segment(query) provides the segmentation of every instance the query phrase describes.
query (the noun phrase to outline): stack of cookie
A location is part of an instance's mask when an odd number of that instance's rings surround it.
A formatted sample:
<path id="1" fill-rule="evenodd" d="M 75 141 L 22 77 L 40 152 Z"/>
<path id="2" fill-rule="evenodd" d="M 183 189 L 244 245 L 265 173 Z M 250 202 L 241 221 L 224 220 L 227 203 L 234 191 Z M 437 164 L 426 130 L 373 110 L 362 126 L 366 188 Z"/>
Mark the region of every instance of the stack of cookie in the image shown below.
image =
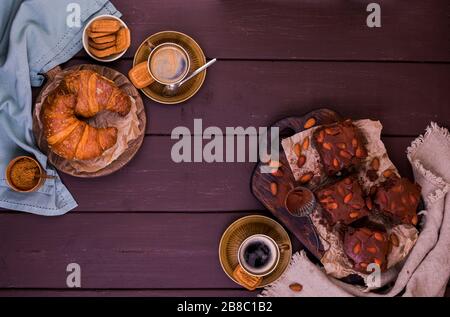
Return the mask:
<path id="1" fill-rule="evenodd" d="M 131 45 L 131 38 L 129 29 L 125 27 L 117 20 L 110 18 L 105 18 L 101 19 L 98 19 L 92 22 L 86 31 L 88 38 L 88 51 L 98 58 L 104 58 L 116 54 L 118 54 L 126 50 Z"/>

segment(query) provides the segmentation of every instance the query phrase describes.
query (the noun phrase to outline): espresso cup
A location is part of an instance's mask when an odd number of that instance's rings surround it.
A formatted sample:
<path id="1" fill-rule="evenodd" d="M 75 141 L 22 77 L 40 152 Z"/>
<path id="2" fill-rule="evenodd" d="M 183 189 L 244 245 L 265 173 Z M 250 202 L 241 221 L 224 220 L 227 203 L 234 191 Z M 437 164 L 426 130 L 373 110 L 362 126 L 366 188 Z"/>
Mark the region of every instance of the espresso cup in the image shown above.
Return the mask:
<path id="1" fill-rule="evenodd" d="M 163 43 L 156 46 L 149 42 L 147 42 L 150 52 L 146 62 L 143 62 L 134 66 L 130 73 L 130 78 L 135 86 L 138 88 L 143 88 L 156 81 L 161 84 L 166 85 L 176 84 L 182 81 L 187 75 L 189 71 L 191 62 L 188 54 L 186 50 L 178 44 L 170 42 Z M 146 63 L 146 67 L 143 67 L 142 63 Z M 147 74 L 138 73 L 143 71 Z"/>
<path id="2" fill-rule="evenodd" d="M 271 237 L 263 234 L 255 234 L 245 239 L 240 245 L 238 249 L 238 261 L 240 265 L 248 274 L 259 277 L 265 276 L 273 272 L 279 263 L 281 252 L 290 248 L 289 245 L 285 244 L 278 245 Z"/>

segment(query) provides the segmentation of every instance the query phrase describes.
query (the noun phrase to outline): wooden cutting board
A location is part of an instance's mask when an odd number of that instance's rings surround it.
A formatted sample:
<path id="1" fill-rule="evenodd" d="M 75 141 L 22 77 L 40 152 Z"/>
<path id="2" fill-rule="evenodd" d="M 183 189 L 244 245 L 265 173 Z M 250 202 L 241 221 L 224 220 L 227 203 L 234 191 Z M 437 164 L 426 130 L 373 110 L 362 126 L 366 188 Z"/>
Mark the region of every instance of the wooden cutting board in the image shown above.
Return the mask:
<path id="1" fill-rule="evenodd" d="M 295 181 L 284 152 L 280 143 L 280 160 L 283 176 L 277 177 L 269 173 L 260 173 L 261 162 L 258 163 L 252 175 L 251 187 L 254 195 L 272 214 L 294 234 L 307 249 L 319 259 L 323 256 L 324 250 L 321 244 L 318 248 L 314 228 L 308 218 L 304 217 L 297 217 L 290 215 L 284 207 L 284 202 L 286 195 L 290 189 L 301 184 Z M 313 117 L 316 121 L 316 125 L 330 124 L 341 120 L 341 116 L 337 113 L 328 109 L 319 109 L 298 117 L 289 117 L 281 120 L 272 125 L 272 127 L 279 127 L 280 141 L 297 133 L 305 130 L 304 125 L 307 120 Z M 278 192 L 276 196 L 272 195 L 270 188 L 272 182 L 278 183 Z"/>

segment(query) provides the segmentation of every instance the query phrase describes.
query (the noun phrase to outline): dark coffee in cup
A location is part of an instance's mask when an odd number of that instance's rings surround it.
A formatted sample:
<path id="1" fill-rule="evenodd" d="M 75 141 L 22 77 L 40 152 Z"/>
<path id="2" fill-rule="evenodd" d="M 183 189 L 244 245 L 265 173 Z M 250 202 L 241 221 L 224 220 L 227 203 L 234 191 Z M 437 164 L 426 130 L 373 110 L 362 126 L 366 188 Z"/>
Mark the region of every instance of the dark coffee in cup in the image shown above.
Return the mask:
<path id="1" fill-rule="evenodd" d="M 238 259 L 240 264 L 243 268 L 246 271 L 250 274 L 257 276 L 263 276 L 271 273 L 276 266 L 279 260 L 280 252 L 279 247 L 273 239 L 263 234 L 256 234 L 249 237 L 243 241 L 238 251 Z"/>
<path id="2" fill-rule="evenodd" d="M 269 246 L 265 242 L 261 241 L 254 241 L 256 242 L 249 243 L 243 251 L 244 253 L 244 260 L 251 268 L 258 269 L 262 268 L 267 265 L 270 261 L 272 259 L 273 255 Z"/>

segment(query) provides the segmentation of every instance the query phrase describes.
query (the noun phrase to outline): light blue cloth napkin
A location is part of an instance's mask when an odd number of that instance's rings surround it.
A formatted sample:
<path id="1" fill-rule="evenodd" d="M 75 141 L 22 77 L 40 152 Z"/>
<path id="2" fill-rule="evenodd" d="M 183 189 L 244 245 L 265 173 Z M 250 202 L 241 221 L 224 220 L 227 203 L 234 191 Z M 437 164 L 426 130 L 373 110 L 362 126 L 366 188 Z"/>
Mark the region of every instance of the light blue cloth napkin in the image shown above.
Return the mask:
<path id="1" fill-rule="evenodd" d="M 104 14 L 121 15 L 108 0 L 0 0 L 0 7 L 0 193 L 0 207 L 8 209 L 24 211 L 47 216 L 61 215 L 76 207 L 76 203 L 72 196 L 59 178 L 46 180 L 45 184 L 35 193 L 18 193 L 13 191 L 7 186 L 5 178 L 5 170 L 8 163 L 12 158 L 21 155 L 33 154 L 50 175 L 57 175 L 54 169 L 47 164 L 47 158 L 37 148 L 32 131 L 32 99 L 31 86 L 41 86 L 44 80 L 43 74 L 55 66 L 67 61 L 82 48 L 81 38 L 84 25 L 94 16 Z M 77 25 L 76 13 L 80 11 L 81 25 Z"/>

